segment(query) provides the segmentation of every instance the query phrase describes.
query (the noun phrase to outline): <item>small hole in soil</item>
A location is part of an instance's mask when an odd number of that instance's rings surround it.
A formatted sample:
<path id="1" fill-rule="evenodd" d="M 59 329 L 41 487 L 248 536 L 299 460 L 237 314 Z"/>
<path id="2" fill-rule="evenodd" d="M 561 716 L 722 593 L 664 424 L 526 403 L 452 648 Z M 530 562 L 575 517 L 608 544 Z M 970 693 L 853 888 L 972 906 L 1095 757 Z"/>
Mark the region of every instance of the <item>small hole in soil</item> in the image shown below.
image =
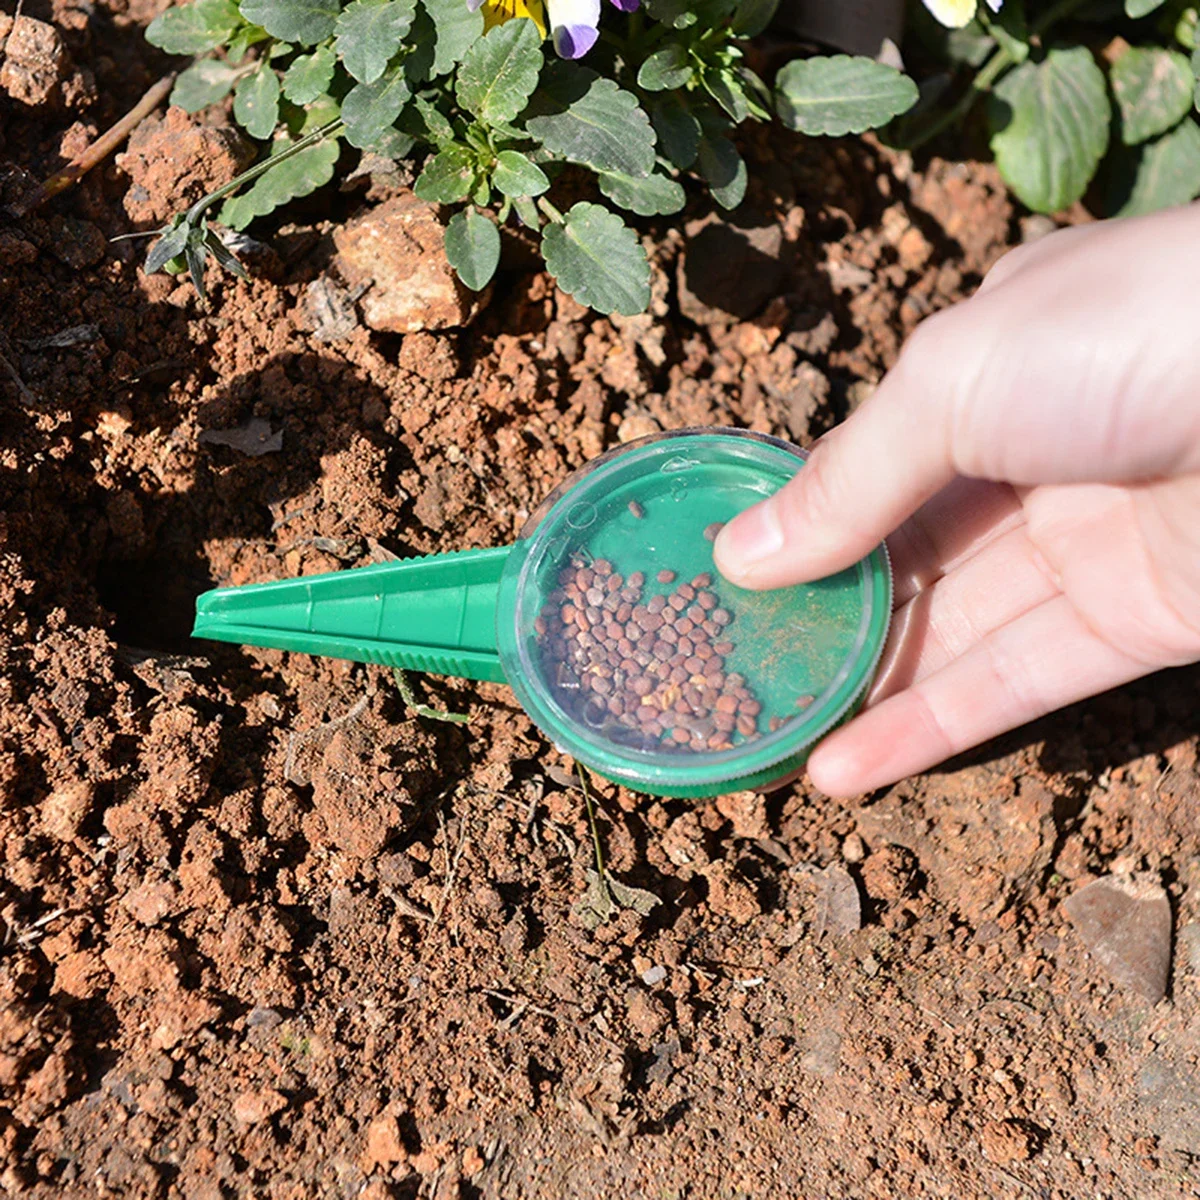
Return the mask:
<path id="1" fill-rule="evenodd" d="M 116 617 L 113 635 L 119 643 L 144 649 L 181 653 L 193 651 L 195 647 L 190 641 L 196 595 L 212 586 L 202 570 L 182 571 L 177 560 L 152 559 L 136 562 L 122 561 L 102 563 L 95 579 L 100 603 Z"/>

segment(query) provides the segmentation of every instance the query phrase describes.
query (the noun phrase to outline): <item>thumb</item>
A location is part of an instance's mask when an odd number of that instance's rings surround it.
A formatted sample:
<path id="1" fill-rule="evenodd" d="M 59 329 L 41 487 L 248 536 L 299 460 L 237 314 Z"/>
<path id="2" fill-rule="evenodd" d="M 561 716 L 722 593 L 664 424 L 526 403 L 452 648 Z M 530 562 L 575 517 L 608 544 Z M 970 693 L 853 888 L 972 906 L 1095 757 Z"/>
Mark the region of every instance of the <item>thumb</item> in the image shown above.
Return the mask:
<path id="1" fill-rule="evenodd" d="M 848 420 L 821 439 L 798 474 L 776 494 L 732 519 L 721 531 L 714 545 L 715 564 L 724 576 L 738 586 L 754 589 L 781 587 L 835 573 L 862 558 L 955 475 L 950 452 L 950 413 L 927 398 L 929 394 L 917 381 L 921 373 L 918 365 L 927 358 L 920 348 L 928 336 L 918 331 L 879 388 Z M 941 318 L 935 317 L 920 328 L 936 325 Z"/>

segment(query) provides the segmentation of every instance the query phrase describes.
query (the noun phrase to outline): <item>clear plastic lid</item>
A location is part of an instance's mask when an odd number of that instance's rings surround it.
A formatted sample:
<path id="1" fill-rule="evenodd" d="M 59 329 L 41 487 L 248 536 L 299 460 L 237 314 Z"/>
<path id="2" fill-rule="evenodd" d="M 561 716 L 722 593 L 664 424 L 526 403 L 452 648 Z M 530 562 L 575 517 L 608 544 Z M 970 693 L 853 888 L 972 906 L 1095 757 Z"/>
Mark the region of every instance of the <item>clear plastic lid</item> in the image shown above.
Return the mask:
<path id="1" fill-rule="evenodd" d="M 879 660 L 890 616 L 891 579 L 883 547 L 845 572 L 811 583 L 759 593 L 737 588 L 720 576 L 713 565 L 712 542 L 724 522 L 783 486 L 803 465 L 804 451 L 774 439 L 734 430 L 688 430 L 632 443 L 595 460 L 562 484 L 530 519 L 504 572 L 496 638 L 505 671 L 527 712 L 559 746 L 602 774 L 644 791 L 699 796 L 767 783 L 797 769 L 816 740 L 852 712 L 864 694 Z"/>

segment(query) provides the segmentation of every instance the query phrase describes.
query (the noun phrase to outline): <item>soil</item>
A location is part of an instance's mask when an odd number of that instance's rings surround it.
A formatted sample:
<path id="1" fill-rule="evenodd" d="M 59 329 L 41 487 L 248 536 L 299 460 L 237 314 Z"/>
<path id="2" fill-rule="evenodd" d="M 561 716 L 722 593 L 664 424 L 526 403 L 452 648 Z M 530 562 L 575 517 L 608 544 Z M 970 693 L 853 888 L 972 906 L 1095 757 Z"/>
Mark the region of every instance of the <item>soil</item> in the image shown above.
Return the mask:
<path id="1" fill-rule="evenodd" d="M 145 138 L 29 217 L 0 219 L 0 944 L 0 1193 L 13 1196 L 526 1197 L 1175 1197 L 1200 1195 L 1200 672 L 1177 670 L 1074 707 L 940 770 L 845 805 L 798 784 L 706 803 L 651 800 L 596 781 L 599 835 L 615 878 L 657 896 L 589 929 L 590 834 L 578 781 L 499 686 L 414 679 L 424 702 L 470 715 L 466 726 L 413 715 L 385 670 L 188 641 L 193 597 L 207 587 L 329 570 L 401 555 L 504 543 L 563 474 L 614 443 L 660 428 L 722 422 L 810 441 L 866 396 L 920 318 L 970 293 L 998 255 L 1041 225 L 1022 224 L 989 164 L 906 159 L 869 142 L 807 142 L 769 131 L 750 138 L 751 199 L 730 222 L 688 217 L 691 245 L 665 225 L 645 229 L 655 268 L 655 304 L 645 317 L 608 320 L 581 310 L 513 247 L 491 302 L 469 328 L 380 335 L 342 304 L 333 332 L 315 333 L 311 307 L 334 254 L 333 231 L 403 180 L 334 189 L 251 231 L 249 284 L 209 274 L 210 310 L 176 280 L 139 271 L 144 244 L 108 240 L 171 208 L 169 187 L 205 186 L 241 159 L 235 135 L 171 114 L 156 149 Z M 0 151 L 0 201 L 11 206 L 115 119 L 168 67 L 141 39 L 154 7 L 137 0 L 29 0 L 37 67 L 12 66 Z M 1113 982 L 1064 916 L 1063 900 L 1093 878 L 1133 869 L 1162 881 L 1171 903 L 1175 945 L 1167 999 L 1154 1006 Z"/>

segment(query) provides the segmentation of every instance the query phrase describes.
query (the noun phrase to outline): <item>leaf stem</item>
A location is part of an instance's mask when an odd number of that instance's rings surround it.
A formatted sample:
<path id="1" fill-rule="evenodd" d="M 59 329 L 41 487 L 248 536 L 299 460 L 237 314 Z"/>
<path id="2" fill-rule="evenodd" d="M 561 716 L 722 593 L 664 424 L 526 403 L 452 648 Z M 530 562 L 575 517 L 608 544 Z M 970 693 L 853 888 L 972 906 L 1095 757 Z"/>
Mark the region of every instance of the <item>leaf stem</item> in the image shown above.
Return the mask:
<path id="1" fill-rule="evenodd" d="M 593 841 L 597 870 L 602 883 L 606 882 L 606 871 L 596 818 L 594 805 L 589 791 L 586 770 L 578 763 L 577 770 L 580 780 Z"/>
<path id="2" fill-rule="evenodd" d="M 188 210 L 185 219 L 187 224 L 192 225 L 216 202 L 283 162 L 331 136 L 336 136 L 345 126 L 338 118 L 314 130 L 278 154 L 264 158 L 237 177 L 204 197 Z"/>
<path id="3" fill-rule="evenodd" d="M 547 199 L 543 196 L 538 198 L 537 204 L 549 219 L 555 223 L 560 225 L 565 223 L 565 219 L 560 211 Z"/>

